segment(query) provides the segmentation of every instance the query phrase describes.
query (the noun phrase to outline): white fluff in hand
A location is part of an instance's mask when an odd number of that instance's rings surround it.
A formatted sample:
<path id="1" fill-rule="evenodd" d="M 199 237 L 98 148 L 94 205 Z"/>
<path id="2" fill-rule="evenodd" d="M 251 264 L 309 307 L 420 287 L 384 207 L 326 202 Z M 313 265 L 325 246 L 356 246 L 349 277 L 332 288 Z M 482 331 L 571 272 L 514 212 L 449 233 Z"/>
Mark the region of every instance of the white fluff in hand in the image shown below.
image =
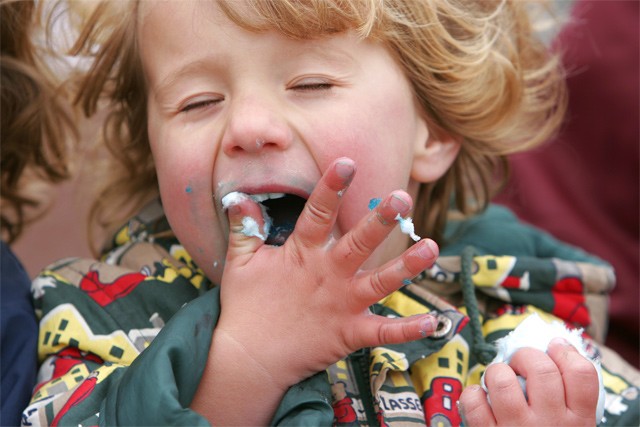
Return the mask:
<path id="1" fill-rule="evenodd" d="M 490 364 L 499 363 L 508 363 L 517 350 L 526 347 L 537 349 L 546 352 L 549 344 L 554 338 L 563 338 L 578 350 L 580 354 L 592 362 L 597 370 L 599 382 L 599 397 L 596 412 L 596 419 L 598 423 L 602 420 L 604 413 L 605 394 L 603 384 L 600 362 L 589 357 L 586 351 L 581 329 L 569 330 L 560 320 L 549 323 L 544 321 L 538 314 L 534 313 L 528 317 L 510 333 L 506 336 L 496 341 L 496 345 L 498 353 Z M 526 380 L 518 375 L 522 389 L 526 397 Z M 487 392 L 483 373 L 482 386 Z"/>
<path id="2" fill-rule="evenodd" d="M 398 213 L 395 218 L 399 223 L 402 232 L 409 235 L 413 240 L 417 242 L 422 238 L 416 234 L 414 230 L 414 225 L 410 217 L 404 218 Z"/>

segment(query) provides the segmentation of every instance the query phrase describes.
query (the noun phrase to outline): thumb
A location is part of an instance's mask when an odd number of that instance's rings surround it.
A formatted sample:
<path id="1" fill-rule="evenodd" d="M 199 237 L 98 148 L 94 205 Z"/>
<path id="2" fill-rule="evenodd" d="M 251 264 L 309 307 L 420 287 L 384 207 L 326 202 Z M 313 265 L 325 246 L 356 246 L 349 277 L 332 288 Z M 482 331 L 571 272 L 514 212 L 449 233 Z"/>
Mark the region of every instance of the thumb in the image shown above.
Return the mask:
<path id="1" fill-rule="evenodd" d="M 244 193 L 231 193 L 223 198 L 223 205 L 227 212 L 230 227 L 229 240 L 227 255 L 227 261 L 231 261 L 235 259 L 242 258 L 250 259 L 252 254 L 260 247 L 264 244 L 269 231 L 265 229 L 265 221 L 263 212 L 261 206 Z"/>

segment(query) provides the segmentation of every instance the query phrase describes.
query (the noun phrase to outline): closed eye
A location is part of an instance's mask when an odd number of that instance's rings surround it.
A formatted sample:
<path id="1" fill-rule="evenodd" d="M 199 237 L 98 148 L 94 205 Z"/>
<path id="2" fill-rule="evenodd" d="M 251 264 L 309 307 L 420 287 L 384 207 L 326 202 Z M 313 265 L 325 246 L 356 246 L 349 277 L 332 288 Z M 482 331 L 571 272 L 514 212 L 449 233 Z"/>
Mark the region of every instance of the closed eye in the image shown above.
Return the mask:
<path id="1" fill-rule="evenodd" d="M 293 87 L 292 89 L 298 91 L 309 91 L 328 90 L 332 88 L 333 86 L 332 84 L 324 82 L 315 82 L 317 83 L 312 83 L 300 84 Z"/>
<path id="2" fill-rule="evenodd" d="M 331 79 L 324 76 L 318 76 L 308 75 L 306 76 L 302 76 L 296 79 L 289 84 L 289 89 L 297 92 L 299 92 L 327 91 L 335 87 L 335 82 Z"/>
<path id="3" fill-rule="evenodd" d="M 179 110 L 182 113 L 187 113 L 191 111 L 205 108 L 216 104 L 222 101 L 219 99 L 206 99 L 193 102 L 186 105 Z"/>

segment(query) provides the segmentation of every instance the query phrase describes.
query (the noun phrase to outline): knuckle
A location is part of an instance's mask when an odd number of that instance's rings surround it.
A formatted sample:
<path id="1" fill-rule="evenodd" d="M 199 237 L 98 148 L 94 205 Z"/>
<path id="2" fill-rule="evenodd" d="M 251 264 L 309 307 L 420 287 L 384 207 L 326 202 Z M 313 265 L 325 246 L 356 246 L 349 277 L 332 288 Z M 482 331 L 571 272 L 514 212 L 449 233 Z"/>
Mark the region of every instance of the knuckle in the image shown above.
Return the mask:
<path id="1" fill-rule="evenodd" d="M 316 202 L 314 203 L 307 203 L 304 208 L 307 210 L 309 219 L 317 224 L 321 225 L 325 225 L 331 222 L 333 214 L 333 210 L 328 207 Z"/>
<path id="2" fill-rule="evenodd" d="M 515 376 L 512 369 L 504 363 L 490 366 L 487 370 L 486 377 L 487 385 L 493 395 L 505 392 L 512 390 L 516 385 L 517 387 Z"/>
<path id="3" fill-rule="evenodd" d="M 586 381 L 592 382 L 593 381 L 598 381 L 598 376 L 597 371 L 595 367 L 592 362 L 581 356 L 574 361 L 568 366 L 573 376 L 579 377 Z"/>
<path id="4" fill-rule="evenodd" d="M 362 239 L 357 233 L 350 233 L 349 246 L 351 252 L 360 257 L 368 255 L 373 251 Z"/>
<path id="5" fill-rule="evenodd" d="M 395 220 L 394 222 L 395 214 L 393 217 L 387 218 L 385 217 L 390 215 L 385 215 L 381 212 L 376 210 L 373 214 L 380 224 L 387 226 L 395 225 Z"/>
<path id="6" fill-rule="evenodd" d="M 382 279 L 379 271 L 376 271 L 371 277 L 370 281 L 370 285 L 375 295 L 382 297 L 382 296 L 386 296 L 389 292 L 384 284 L 383 279 Z"/>
<path id="7" fill-rule="evenodd" d="M 365 346 L 369 343 L 363 341 L 362 337 L 358 333 L 358 332 L 355 328 L 351 329 L 347 328 L 339 331 L 339 342 L 343 342 L 346 347 L 355 349 Z"/>
<path id="8" fill-rule="evenodd" d="M 382 324 L 379 328 L 378 331 L 378 335 L 377 337 L 378 341 L 378 345 L 380 345 L 391 342 L 389 340 L 391 336 L 391 329 L 390 325 L 386 324 Z"/>
<path id="9" fill-rule="evenodd" d="M 546 378 L 552 378 L 553 375 L 559 375 L 559 368 L 551 357 L 543 352 L 534 348 L 526 347 L 517 350 L 512 359 L 511 363 L 515 363 L 515 366 L 527 367 L 526 368 L 528 375 Z"/>
<path id="10" fill-rule="evenodd" d="M 559 374 L 558 368 L 553 361 L 547 358 L 543 358 L 545 359 L 540 359 L 531 364 L 531 374 L 544 378 L 551 377 Z"/>
<path id="11" fill-rule="evenodd" d="M 491 388 L 493 393 L 500 393 L 508 391 L 512 389 L 514 384 L 513 380 L 509 377 L 505 375 L 496 375 L 491 382 Z"/>
<path id="12" fill-rule="evenodd" d="M 378 331 L 378 337 L 379 343 L 377 345 L 394 344 L 408 341 L 416 337 L 412 337 L 413 328 L 411 324 L 401 322 L 395 322 L 388 319 L 386 323 L 382 323 Z"/>
<path id="13" fill-rule="evenodd" d="M 241 235 L 243 234 L 244 226 L 242 223 L 231 223 L 229 229 L 230 227 L 230 232 Z"/>

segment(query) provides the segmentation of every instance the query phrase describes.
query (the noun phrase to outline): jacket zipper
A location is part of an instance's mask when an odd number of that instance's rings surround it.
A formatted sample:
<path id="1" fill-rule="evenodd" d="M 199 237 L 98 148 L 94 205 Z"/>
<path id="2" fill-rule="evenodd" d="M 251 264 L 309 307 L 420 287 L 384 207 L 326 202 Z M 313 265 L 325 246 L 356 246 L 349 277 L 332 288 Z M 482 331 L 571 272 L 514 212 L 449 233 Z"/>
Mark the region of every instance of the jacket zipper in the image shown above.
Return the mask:
<path id="1" fill-rule="evenodd" d="M 363 348 L 351 354 L 349 357 L 354 367 L 354 372 L 357 385 L 367 420 L 367 425 L 372 426 L 379 427 L 378 419 L 376 413 L 373 402 L 373 397 L 370 384 L 370 348 Z"/>

